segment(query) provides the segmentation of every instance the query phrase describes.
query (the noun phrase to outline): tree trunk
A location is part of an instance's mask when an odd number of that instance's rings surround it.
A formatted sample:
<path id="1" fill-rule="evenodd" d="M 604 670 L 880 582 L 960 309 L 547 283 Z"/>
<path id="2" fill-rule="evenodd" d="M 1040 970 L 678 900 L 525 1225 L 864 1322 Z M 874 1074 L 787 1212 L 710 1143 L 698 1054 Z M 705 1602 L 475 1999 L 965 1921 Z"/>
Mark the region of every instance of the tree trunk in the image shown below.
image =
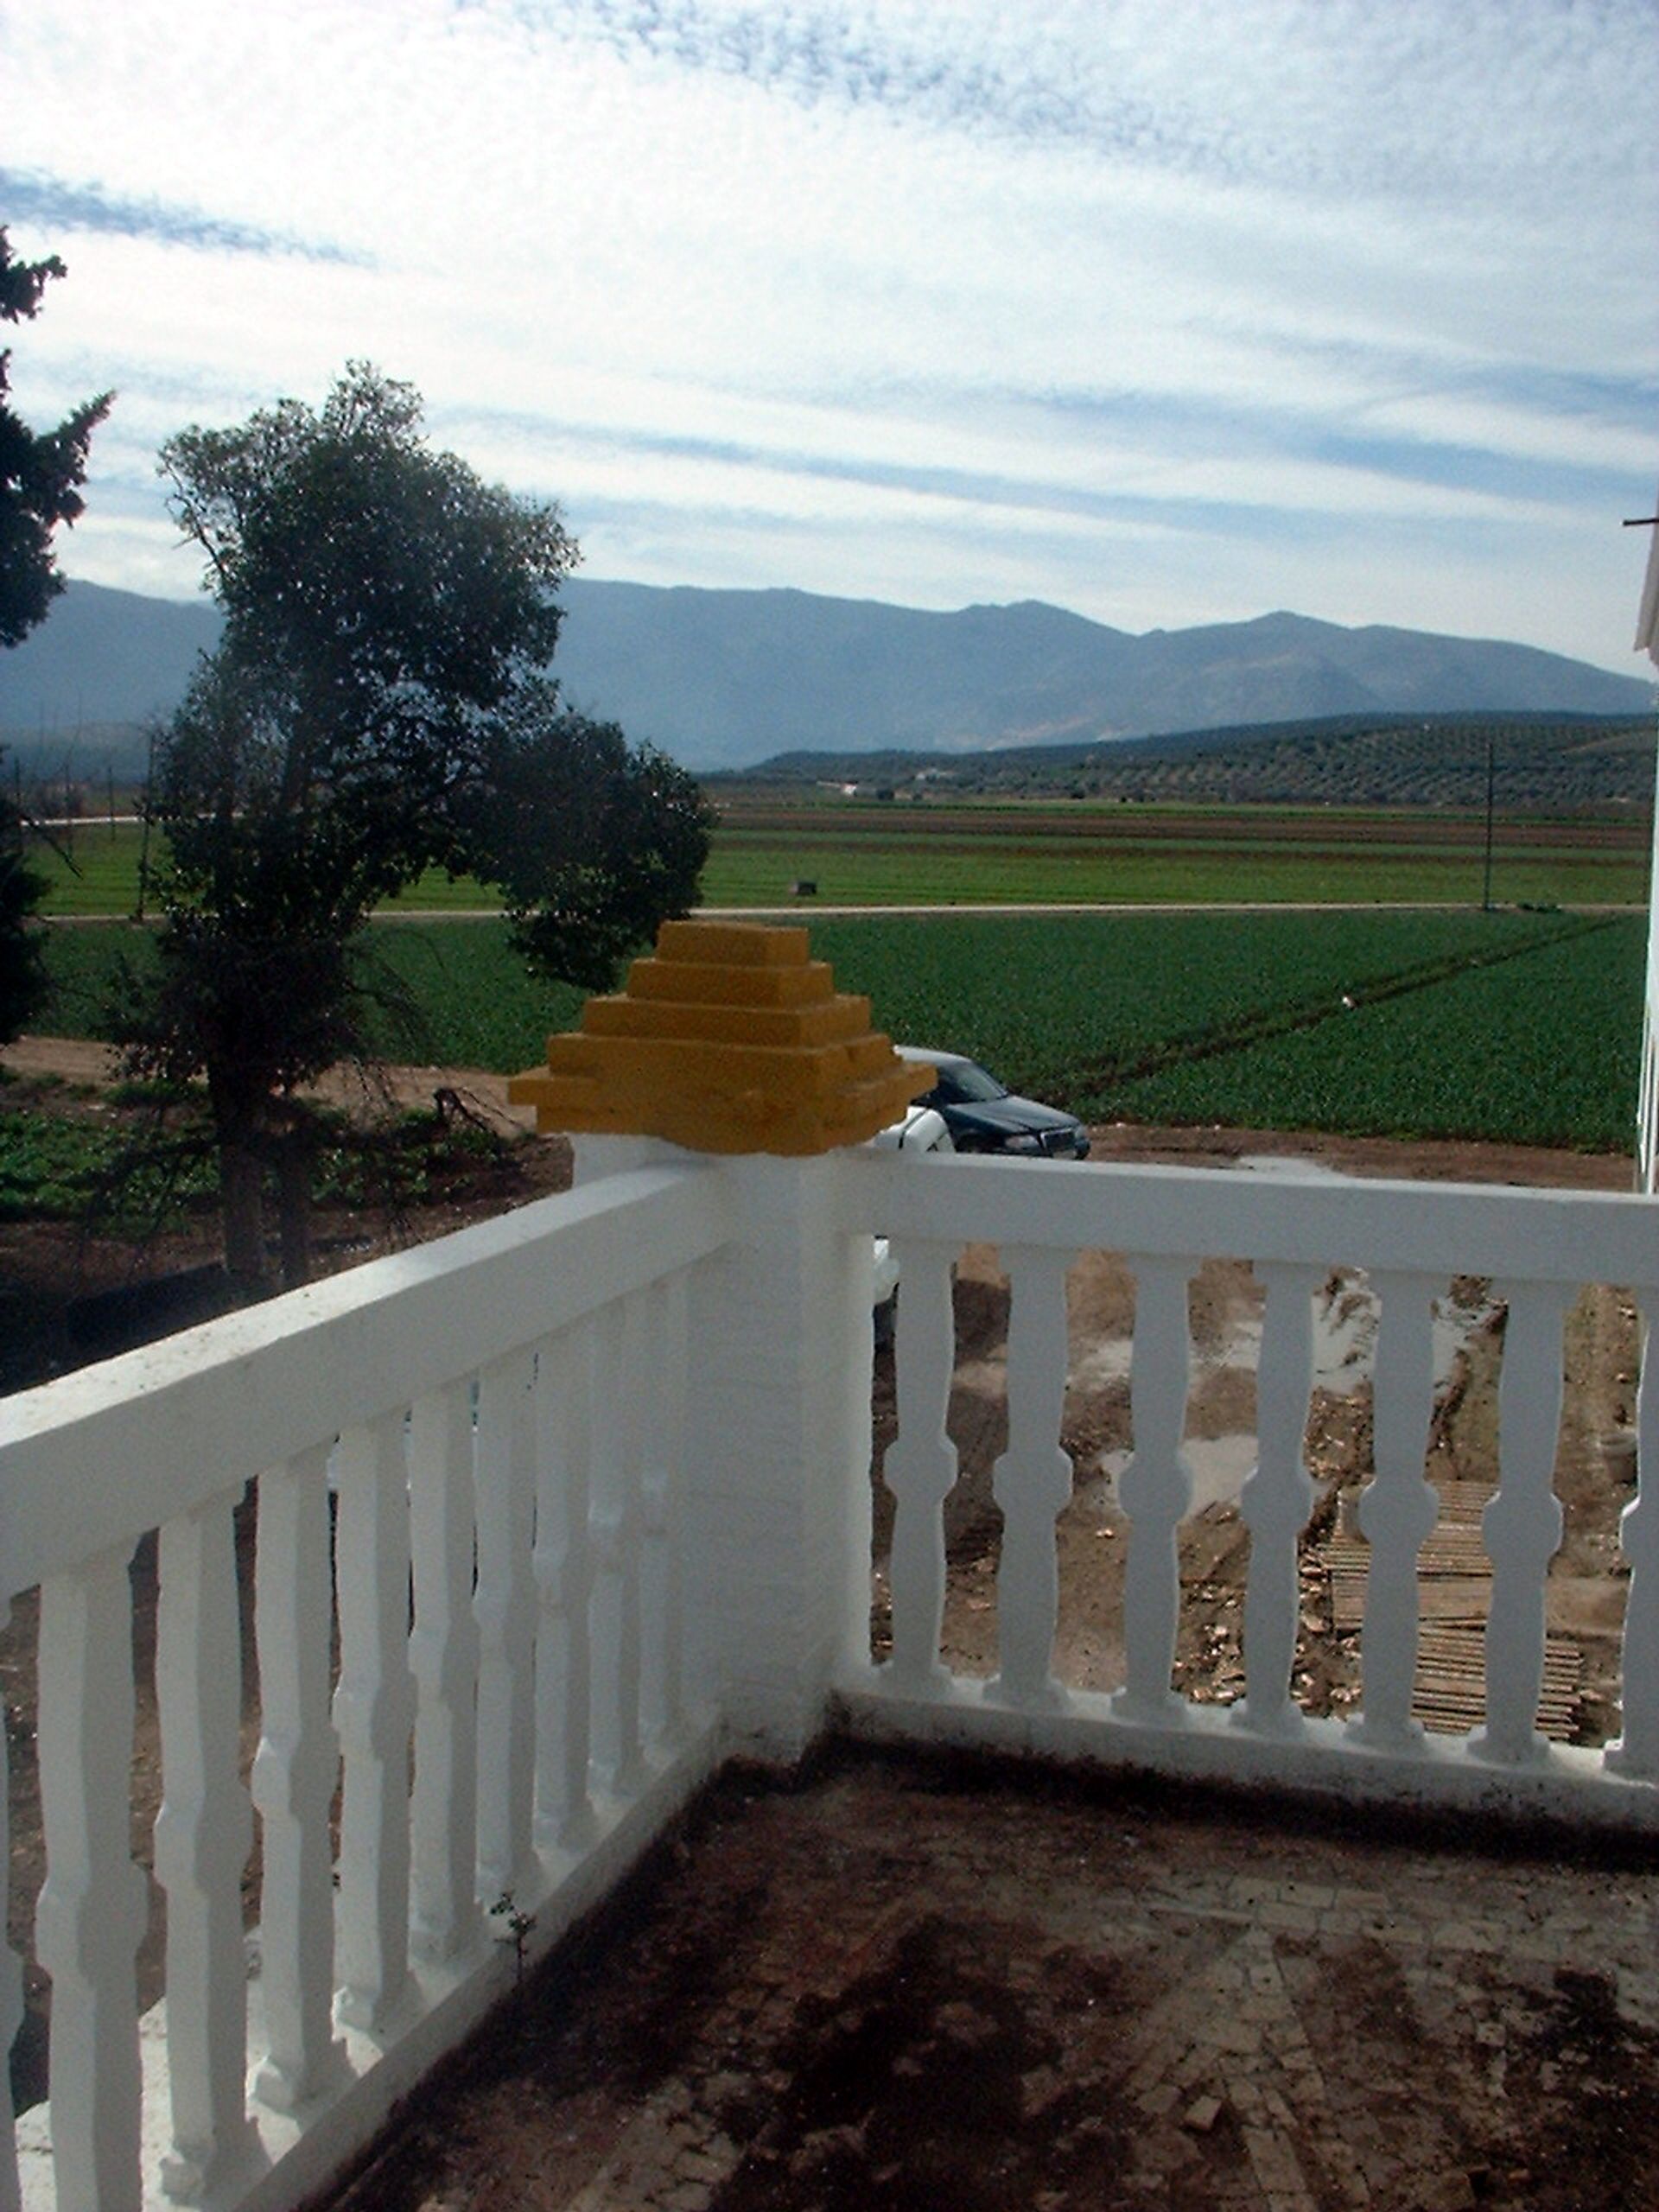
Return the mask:
<path id="1" fill-rule="evenodd" d="M 265 1249 L 263 1189 L 263 1162 L 257 1150 L 245 1143 L 221 1138 L 219 1148 L 220 1195 L 226 1271 L 247 1295 L 264 1295 L 269 1287 Z"/>
<path id="2" fill-rule="evenodd" d="M 311 1274 L 311 1149 L 307 1131 L 297 1129 L 286 1135 L 278 1150 L 279 1218 L 282 1270 L 284 1288 L 292 1289 L 309 1281 Z"/>

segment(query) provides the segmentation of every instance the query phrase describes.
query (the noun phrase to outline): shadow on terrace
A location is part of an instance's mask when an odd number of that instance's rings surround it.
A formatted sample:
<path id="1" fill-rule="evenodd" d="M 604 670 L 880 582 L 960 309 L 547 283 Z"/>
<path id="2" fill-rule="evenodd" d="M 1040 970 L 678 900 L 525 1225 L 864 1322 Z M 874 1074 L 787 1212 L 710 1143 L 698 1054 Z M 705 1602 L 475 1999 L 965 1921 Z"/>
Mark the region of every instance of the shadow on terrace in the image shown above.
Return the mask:
<path id="1" fill-rule="evenodd" d="M 1585 1850 L 1571 1838 L 1477 1840 L 1458 1827 L 1060 1777 L 1056 1771 L 837 1747 L 797 1777 L 729 1770 L 585 1936 L 539 1969 L 474 2045 L 423 2090 L 336 2205 L 337 2212 L 507 2212 L 507 2208 L 672 2208 L 672 2212 L 1004 2212 L 1004 2208 L 1252 2207 L 1262 2212 L 1486 2205 L 1543 2212 L 1645 2202 L 1659 2141 L 1659 2005 L 1653 1974 L 1656 1887 L 1647 1852 Z"/>
<path id="2" fill-rule="evenodd" d="M 0 1457 L 8 1598 L 39 1623 L 38 1758 L 48 1862 L 35 1944 L 50 1982 L 50 2103 L 23 2113 L 0 2203 L 603 2207 L 1579 2205 L 1639 2200 L 1659 2142 L 1652 1837 L 1659 1817 L 1659 1624 L 1651 1394 L 1640 1399 L 1611 1537 L 1623 1547 L 1598 1726 L 1563 1693 L 1551 1563 L 1578 1542 L 1556 1494 L 1565 1338 L 1591 1284 L 1634 1332 L 1659 1282 L 1649 1201 L 1607 1195 L 927 1158 L 868 1147 L 915 1082 L 792 932 L 678 925 L 526 1085 L 549 1126 L 586 1129 L 575 1192 L 11 1401 Z M 1229 1387 L 1251 1446 L 1228 1524 L 1238 1602 L 1222 1605 L 1214 1465 L 1190 1440 L 1208 1370 L 1205 1268 L 1220 1259 L 1255 1287 L 1237 1303 L 1250 1388 Z M 1444 1325 L 1478 1306 L 1493 1402 L 1483 1504 L 1446 1472 Z M 1093 1348 L 1118 1410 L 1074 1465 L 1077 1287 L 1095 1254 L 1116 1255 L 1122 1342 Z M 134 1835 L 132 1552 L 153 1535 L 160 1819 Z M 964 1448 L 958 1319 L 996 1276 L 1006 1338 L 1001 1413 Z M 1357 1414 L 1330 1416 L 1322 1315 L 1339 1273 L 1369 1314 Z M 871 1512 L 871 1236 L 888 1236 L 901 1277 L 895 1343 L 875 1376 L 887 1519 Z M 1357 1475 L 1335 1519 L 1321 1454 L 1339 1431 Z M 975 1487 L 989 1541 L 957 1541 Z"/>

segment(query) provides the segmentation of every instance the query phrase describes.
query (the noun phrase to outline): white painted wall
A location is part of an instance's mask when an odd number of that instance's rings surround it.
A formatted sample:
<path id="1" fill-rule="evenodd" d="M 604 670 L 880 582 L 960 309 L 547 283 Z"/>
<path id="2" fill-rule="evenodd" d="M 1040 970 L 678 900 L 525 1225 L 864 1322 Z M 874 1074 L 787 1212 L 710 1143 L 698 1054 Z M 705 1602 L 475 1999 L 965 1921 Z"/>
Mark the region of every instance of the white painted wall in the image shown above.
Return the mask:
<path id="1" fill-rule="evenodd" d="M 1655 805 L 1654 846 L 1649 874 L 1649 926 L 1637 1125 L 1637 1179 L 1639 1189 L 1651 1195 L 1659 1185 L 1659 805 Z M 1659 524 L 1650 528 L 1648 560 L 1633 650 L 1647 653 L 1659 667 Z"/>

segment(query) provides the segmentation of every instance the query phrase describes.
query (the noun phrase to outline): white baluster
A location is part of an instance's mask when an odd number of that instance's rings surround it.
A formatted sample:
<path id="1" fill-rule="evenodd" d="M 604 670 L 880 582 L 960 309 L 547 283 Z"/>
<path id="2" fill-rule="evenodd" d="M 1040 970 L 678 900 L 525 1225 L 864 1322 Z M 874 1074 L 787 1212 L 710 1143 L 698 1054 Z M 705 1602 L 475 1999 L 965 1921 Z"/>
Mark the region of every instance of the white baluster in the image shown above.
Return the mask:
<path id="1" fill-rule="evenodd" d="M 168 2196 L 193 2202 L 211 2185 L 216 2171 L 245 2148 L 250 2130 L 245 2104 L 247 1984 L 240 1882 L 251 1843 L 251 1810 L 238 1775 L 241 1668 L 233 1500 L 226 1496 L 163 1526 L 159 1538 L 159 1597 L 156 1673 L 164 1793 L 155 1831 L 155 1872 L 167 1895 L 166 1979 L 174 2153 L 163 2163 L 163 2185 Z"/>
<path id="2" fill-rule="evenodd" d="M 1124 1588 L 1125 1686 L 1112 1700 L 1115 1714 L 1134 1721 L 1183 1724 L 1188 1706 L 1172 1688 L 1179 1611 L 1179 1527 L 1191 1508 L 1194 1478 L 1181 1446 L 1190 1374 L 1188 1288 L 1192 1263 L 1186 1260 L 1135 1255 L 1133 1263 L 1136 1289 L 1131 1381 L 1133 1456 L 1117 1486 L 1130 1525 Z"/>
<path id="3" fill-rule="evenodd" d="M 536 1408 L 537 1496 L 533 1567 L 539 1603 L 536 1643 L 537 1751 L 534 1832 L 539 1844 L 581 1850 L 596 1833 L 589 1789 L 591 1707 L 589 1468 L 592 1330 L 585 1324 L 543 1346 L 537 1363 Z"/>
<path id="4" fill-rule="evenodd" d="M 1659 1778 L 1659 1503 L 1653 1493 L 1659 1485 L 1659 1359 L 1652 1357 L 1651 1292 L 1640 1300 L 1643 1336 L 1642 1369 L 1637 1403 L 1637 1495 L 1620 1514 L 1621 1545 L 1630 1565 L 1621 1660 L 1622 1731 L 1619 1738 L 1607 1745 L 1604 1761 L 1611 1770 L 1640 1780 Z"/>
<path id="5" fill-rule="evenodd" d="M 1059 1707 L 1068 1700 L 1050 1670 L 1059 1605 L 1056 1520 L 1071 1497 L 1073 1468 L 1058 1440 L 1063 1415 L 1068 1354 L 1066 1286 L 1068 1254 L 1015 1246 L 1003 1255 L 1011 1287 L 1007 1373 L 1008 1447 L 994 1469 L 994 1492 L 1005 1518 L 997 1586 L 1000 1669 L 985 1691 L 991 1700 L 1027 1708 Z"/>
<path id="6" fill-rule="evenodd" d="M 1510 1289 L 1499 1390 L 1500 1488 L 1482 1515 L 1484 1538 L 1493 1565 L 1493 1586 L 1486 1636 L 1486 1723 L 1468 1738 L 1471 1753 L 1505 1764 L 1529 1763 L 1547 1755 L 1547 1742 L 1535 1726 L 1543 1682 L 1546 1581 L 1548 1561 L 1560 1546 L 1563 1515 L 1552 1487 L 1563 1392 L 1562 1329 L 1575 1292 L 1567 1284 L 1530 1283 Z"/>
<path id="7" fill-rule="evenodd" d="M 139 2066 L 135 1957 L 146 1921 L 146 1882 L 128 1853 L 134 1699 L 129 1548 L 111 1551 L 41 1586 L 39 1656 L 38 1752 L 48 1872 L 36 1910 L 36 1951 L 52 1981 L 49 2063 L 54 2164 L 60 2212 L 125 2212 L 141 2202 Z"/>
<path id="8" fill-rule="evenodd" d="M 413 1700 L 408 1656 L 410 1587 L 409 1504 L 404 1418 L 395 1414 L 341 1436 L 337 1462 L 336 1584 L 341 1656 L 333 1710 L 343 1763 L 340 1849 L 339 1979 L 340 2018 L 365 2029 L 381 2026 L 402 1994 L 407 1977 L 410 1901 L 410 1751 Z"/>
<path id="9" fill-rule="evenodd" d="M 1321 1276 L 1307 1266 L 1274 1262 L 1257 1267 L 1267 1293 L 1257 1383 L 1258 1462 L 1242 1489 L 1241 1512 L 1252 1534 L 1243 1628 L 1247 1694 L 1233 1718 L 1258 1733 L 1285 1737 L 1300 1732 L 1305 1717 L 1290 1700 L 1289 1688 L 1300 1614 L 1298 1538 L 1311 1510 L 1314 1486 L 1301 1459 L 1313 1383 L 1313 1299 Z"/>
<path id="10" fill-rule="evenodd" d="M 20 2185 L 14 2129 L 15 2114 L 10 2086 L 10 2055 L 24 2018 L 22 1967 L 19 1956 L 6 1941 L 0 1928 L 0 2212 L 16 2212 L 20 2203 Z M 10 1798 L 9 1751 L 5 1727 L 0 1724 L 0 1866 L 10 1867 Z M 0 1632 L 10 1625 L 10 1603 L 0 1600 Z"/>
<path id="11" fill-rule="evenodd" d="M 478 1685 L 478 1891 L 486 1904 L 522 1887 L 531 1872 L 535 1747 L 534 1679 L 535 1600 L 532 1560 L 534 1519 L 532 1358 L 526 1350 L 493 1364 L 480 1378 L 477 1444 L 477 1577 L 474 1604 L 480 1639 Z"/>
<path id="12" fill-rule="evenodd" d="M 591 1605 L 594 1675 L 594 1751 L 596 1769 L 611 1792 L 626 1796 L 638 1789 L 643 1777 L 639 1738 L 640 1645 L 639 1535 L 641 1515 L 639 1389 L 644 1370 L 641 1300 L 636 1296 L 623 1300 L 600 1317 L 595 1337 L 591 1415 L 594 1446 L 591 1527 L 594 1573 Z"/>
<path id="13" fill-rule="evenodd" d="M 408 1654 L 416 1686 L 415 1773 L 411 1806 L 411 1942 L 421 1956 L 447 1957 L 471 1940 L 479 1927 L 475 1886 L 477 1630 L 472 1610 L 474 1562 L 474 1435 L 470 1384 L 463 1380 L 421 1398 L 411 1409 L 408 1450 L 413 1617 Z"/>
<path id="14" fill-rule="evenodd" d="M 334 1893 L 329 1814 L 338 1766 L 338 1750 L 328 1712 L 331 1611 L 327 1446 L 263 1474 L 258 1485 L 256 1628 L 263 1733 L 252 1769 L 251 1794 L 262 1821 L 261 1979 L 269 2052 L 256 2080 L 257 2094 L 275 2108 L 289 2112 L 332 2083 L 340 2071 L 344 2048 L 333 2039 Z"/>
<path id="15" fill-rule="evenodd" d="M 923 1693 L 948 1678 L 938 1655 L 946 1580 L 942 1506 L 957 1478 L 958 1459 L 945 1427 L 954 1363 L 955 1339 L 950 1268 L 957 1248 L 931 1242 L 894 1242 L 900 1269 L 895 1338 L 898 1433 L 885 1456 L 884 1478 L 895 1500 L 890 1568 L 893 1648 L 886 1670 L 893 1688 Z"/>
<path id="16" fill-rule="evenodd" d="M 658 1348 L 646 1402 L 642 1590 L 646 1630 L 643 1648 L 642 1711 L 650 1741 L 670 1748 L 683 1738 L 685 1719 L 683 1686 L 683 1448 L 687 1352 L 687 1281 L 683 1274 L 654 1288 L 649 1340 Z"/>
<path id="17" fill-rule="evenodd" d="M 1380 1749 L 1409 1750 L 1424 1732 L 1411 1712 L 1419 1642 L 1420 1605 L 1417 1555 L 1438 1518 L 1438 1495 L 1424 1472 L 1433 1401 L 1433 1300 L 1438 1286 L 1431 1278 L 1404 1273 L 1378 1273 L 1372 1282 L 1381 1305 L 1374 1364 L 1374 1478 L 1361 1493 L 1359 1524 L 1370 1546 L 1362 1647 L 1363 1711 L 1353 1725 L 1354 1739 Z"/>

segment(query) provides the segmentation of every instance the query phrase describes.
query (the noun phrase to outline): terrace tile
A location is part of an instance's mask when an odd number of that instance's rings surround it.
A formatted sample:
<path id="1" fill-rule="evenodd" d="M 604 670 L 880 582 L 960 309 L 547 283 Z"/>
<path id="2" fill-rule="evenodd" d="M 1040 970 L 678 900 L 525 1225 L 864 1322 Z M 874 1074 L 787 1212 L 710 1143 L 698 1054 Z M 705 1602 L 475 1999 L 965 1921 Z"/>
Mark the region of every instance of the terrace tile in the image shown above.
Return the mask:
<path id="1" fill-rule="evenodd" d="M 520 1999 L 418 2094 L 332 2212 L 916 2212 L 1090 2208 L 1501 2206 L 1543 2212 L 1645 2200 L 1659 2150 L 1659 1856 L 1541 1838 L 1526 1846 L 1376 1817 L 1077 1784 L 1027 1770 L 836 1751 L 801 1779 L 729 1770 L 601 1918 L 529 1978 Z"/>

